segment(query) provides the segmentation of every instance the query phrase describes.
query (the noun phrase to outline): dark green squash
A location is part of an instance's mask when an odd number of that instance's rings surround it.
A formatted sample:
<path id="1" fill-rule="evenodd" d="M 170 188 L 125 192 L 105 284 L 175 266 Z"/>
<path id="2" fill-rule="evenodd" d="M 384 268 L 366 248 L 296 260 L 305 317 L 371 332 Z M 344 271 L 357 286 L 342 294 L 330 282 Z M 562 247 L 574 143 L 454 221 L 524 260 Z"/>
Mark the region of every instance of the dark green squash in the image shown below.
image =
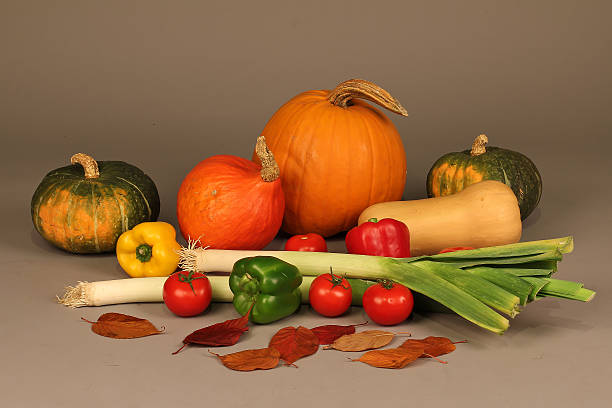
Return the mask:
<path id="1" fill-rule="evenodd" d="M 79 153 L 71 157 L 71 165 L 53 170 L 45 176 L 34 193 L 31 203 L 31 213 L 34 226 L 41 236 L 51 243 L 67 251 L 75 253 L 98 253 L 114 251 L 119 235 L 138 224 L 147 221 L 156 221 L 160 210 L 160 203 L 157 189 L 152 179 L 136 167 L 121 161 L 103 161 L 97 162 L 89 156 Z"/>
<path id="2" fill-rule="evenodd" d="M 511 150 L 495 147 L 484 147 L 488 141 L 486 135 L 480 135 L 475 140 L 470 150 L 445 154 L 434 163 L 427 176 L 427 192 L 429 197 L 437 197 L 453 194 L 462 190 L 469 185 L 484 180 L 494 180 L 502 182 L 509 186 L 517 197 L 522 221 L 538 206 L 542 191 L 542 181 L 538 170 L 533 162 L 523 154 Z"/>

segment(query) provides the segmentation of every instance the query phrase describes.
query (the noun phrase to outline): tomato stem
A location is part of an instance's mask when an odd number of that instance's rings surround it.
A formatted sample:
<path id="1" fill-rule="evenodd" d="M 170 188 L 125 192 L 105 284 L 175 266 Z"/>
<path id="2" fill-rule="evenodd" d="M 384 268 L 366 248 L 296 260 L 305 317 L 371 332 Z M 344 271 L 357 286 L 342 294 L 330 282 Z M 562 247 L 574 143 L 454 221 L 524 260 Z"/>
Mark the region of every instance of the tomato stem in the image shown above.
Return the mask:
<path id="1" fill-rule="evenodd" d="M 328 279 L 328 281 L 333 284 L 332 285 L 331 289 L 336 288 L 334 287 L 339 286 L 342 288 L 346 290 L 350 290 L 350 286 L 344 286 L 343 283 L 343 278 L 339 276 L 333 274 L 333 271 L 331 265 L 330 267 L 330 271 L 331 279 Z"/>
<path id="2" fill-rule="evenodd" d="M 376 281 L 384 288 L 388 290 L 390 290 L 393 288 L 394 284 L 394 282 L 390 280 L 386 279 L 380 279 Z"/>
<path id="3" fill-rule="evenodd" d="M 180 273 L 177 279 L 181 282 L 189 284 L 190 287 L 195 295 L 197 296 L 197 292 L 196 294 L 192 281 L 199 279 L 204 279 L 207 277 L 203 276 L 194 277 L 194 271 L 190 271 L 188 275 L 185 276 L 184 273 Z"/>

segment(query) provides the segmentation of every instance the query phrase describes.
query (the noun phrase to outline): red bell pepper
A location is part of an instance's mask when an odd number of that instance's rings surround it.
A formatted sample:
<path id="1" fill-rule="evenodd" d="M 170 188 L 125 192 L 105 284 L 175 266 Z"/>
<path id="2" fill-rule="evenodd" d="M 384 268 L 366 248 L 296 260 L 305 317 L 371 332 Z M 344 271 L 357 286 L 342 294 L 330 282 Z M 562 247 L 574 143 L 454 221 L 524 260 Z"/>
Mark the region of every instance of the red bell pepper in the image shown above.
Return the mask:
<path id="1" fill-rule="evenodd" d="M 403 258 L 404 257 L 410 257 L 410 235 L 408 227 L 400 221 L 394 219 L 386 218 L 379 220 L 373 218 L 351 229 L 346 236 L 345 241 L 348 252 L 354 254 L 372 255 Z"/>

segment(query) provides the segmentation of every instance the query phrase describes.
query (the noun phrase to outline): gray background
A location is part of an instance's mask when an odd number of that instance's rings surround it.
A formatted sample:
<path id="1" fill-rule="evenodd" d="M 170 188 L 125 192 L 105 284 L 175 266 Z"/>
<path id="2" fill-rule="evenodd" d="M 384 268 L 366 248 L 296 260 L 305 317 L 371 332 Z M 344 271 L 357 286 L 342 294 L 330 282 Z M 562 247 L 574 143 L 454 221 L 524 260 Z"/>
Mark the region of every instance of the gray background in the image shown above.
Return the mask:
<path id="1" fill-rule="evenodd" d="M 609 397 L 608 379 L 612 376 L 609 255 L 610 241 L 609 134 L 611 127 L 611 3 L 591 1 L 459 2 L 423 1 L 280 2 L 124 1 L 0 1 L 0 134 L 2 138 L 0 247 L 3 288 L 0 303 L 0 393 L 5 406 L 262 406 L 355 406 L 425 404 L 432 406 L 571 406 L 590 403 L 601 407 Z M 236 373 L 224 368 L 201 347 L 170 355 L 191 330 L 235 316 L 232 306 L 215 304 L 202 317 L 183 319 L 171 315 L 162 304 L 141 304 L 71 310 L 53 302 L 64 286 L 79 281 L 123 278 L 113 255 L 74 256 L 51 247 L 34 232 L 29 215 L 29 199 L 46 171 L 65 165 L 73 152 L 86 151 L 100 160 L 124 160 L 143 168 L 156 182 L 162 198 L 161 219 L 175 224 L 175 198 L 181 179 L 199 160 L 220 153 L 250 157 L 254 142 L 269 117 L 282 103 L 301 91 L 331 87 L 350 77 L 366 78 L 388 89 L 411 113 L 407 119 L 390 114 L 404 140 L 408 161 L 406 199 L 423 198 L 426 171 L 439 155 L 468 147 L 475 135 L 485 131 L 492 144 L 521 151 L 537 163 L 545 184 L 540 208 L 524 223 L 523 240 L 551 238 L 574 234 L 577 249 L 562 262 L 558 277 L 582 281 L 599 294 L 590 304 L 548 299 L 529 306 L 502 337 L 490 334 L 453 315 L 419 315 L 395 329 L 421 337 L 433 335 L 470 340 L 447 358 L 449 365 L 422 360 L 402 370 L 383 370 L 348 361 L 343 353 L 324 351 L 298 362 L 299 369 L 283 367 L 264 372 Z M 107 310 L 133 314 L 168 328 L 164 335 L 134 340 L 113 340 L 94 335 L 79 317 L 94 319 Z M 255 327 L 236 345 L 221 352 L 263 347 L 280 326 L 329 324 L 305 307 L 297 315 L 272 325 Z M 357 309 L 332 323 L 357 323 L 366 318 L 361 309 Z M 340 236 L 329 244 L 337 252 L 345 250 Z M 280 236 L 269 248 L 281 248 L 286 237 Z"/>

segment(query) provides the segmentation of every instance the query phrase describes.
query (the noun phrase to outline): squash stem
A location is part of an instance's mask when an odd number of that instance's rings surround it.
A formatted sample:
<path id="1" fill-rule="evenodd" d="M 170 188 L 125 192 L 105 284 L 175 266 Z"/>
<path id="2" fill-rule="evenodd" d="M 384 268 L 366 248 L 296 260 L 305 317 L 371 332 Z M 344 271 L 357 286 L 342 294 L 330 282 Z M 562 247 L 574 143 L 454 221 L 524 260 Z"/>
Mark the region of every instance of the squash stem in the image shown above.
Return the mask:
<path id="1" fill-rule="evenodd" d="M 262 167 L 261 172 L 261 176 L 263 180 L 267 182 L 271 182 L 277 180 L 280 176 L 280 172 L 279 167 L 267 145 L 264 136 L 259 136 L 257 139 L 255 150 L 257 156 L 261 162 Z"/>
<path id="2" fill-rule="evenodd" d="M 98 178 L 100 174 L 99 171 L 98 165 L 95 159 L 87 154 L 81 153 L 76 153 L 71 158 L 71 164 L 78 164 L 82 166 L 84 170 L 84 174 L 86 179 L 91 179 Z"/>
<path id="3" fill-rule="evenodd" d="M 488 143 L 488 139 L 486 135 L 484 134 L 479 134 L 481 135 L 477 136 L 472 145 L 472 147 L 470 152 L 470 156 L 475 157 L 473 156 L 478 156 L 483 154 L 486 153 L 486 149 L 485 145 Z"/>
<path id="4" fill-rule="evenodd" d="M 360 79 L 352 79 L 340 83 L 335 89 L 331 91 L 328 97 L 329 103 L 346 109 L 349 105 L 352 98 L 359 98 L 369 100 L 393 112 L 404 116 L 408 116 L 406 109 L 400 104 L 398 100 L 393 97 L 386 91 L 372 82 Z"/>

